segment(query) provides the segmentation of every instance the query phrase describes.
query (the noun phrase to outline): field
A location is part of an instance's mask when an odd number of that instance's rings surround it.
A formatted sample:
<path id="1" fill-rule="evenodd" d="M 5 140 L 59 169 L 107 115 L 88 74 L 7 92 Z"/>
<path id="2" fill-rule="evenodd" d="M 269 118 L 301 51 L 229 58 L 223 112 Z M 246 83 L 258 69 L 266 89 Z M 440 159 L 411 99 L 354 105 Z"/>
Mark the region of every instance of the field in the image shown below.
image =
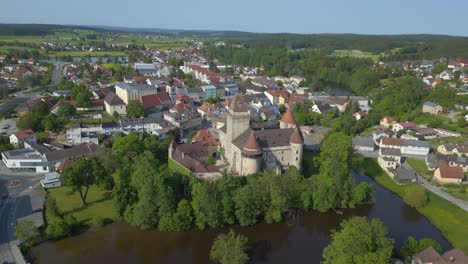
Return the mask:
<path id="1" fill-rule="evenodd" d="M 417 210 L 428 218 L 443 234 L 452 244 L 455 247 L 459 248 L 468 253 L 468 212 L 465 211 L 449 202 L 429 192 L 429 201 L 427 205 Z M 363 162 L 360 166 L 368 176 L 375 180 L 379 184 L 403 198 L 406 190 L 411 186 L 420 186 L 415 183 L 406 186 L 398 185 L 384 172 L 380 168 L 375 159 L 369 158 L 365 158 Z"/>
<path id="2" fill-rule="evenodd" d="M 48 195 L 56 199 L 58 209 L 65 214 L 71 214 L 82 224 L 91 226 L 95 217 L 99 217 L 105 219 L 117 220 L 117 213 L 112 203 L 111 191 L 101 191 L 97 186 L 92 186 L 89 191 L 87 201 L 87 207 L 82 207 L 80 198 L 78 193 L 69 194 L 71 188 L 65 187 L 55 188 L 48 190 Z M 47 214 L 46 218 L 49 225 L 58 219 L 57 218 Z"/>
<path id="3" fill-rule="evenodd" d="M 368 58 L 374 61 L 375 62 L 377 62 L 379 58 L 379 55 L 368 52 L 363 52 L 359 50 L 335 50 L 333 54 L 330 56 L 343 57 L 349 57 L 364 58 Z"/>

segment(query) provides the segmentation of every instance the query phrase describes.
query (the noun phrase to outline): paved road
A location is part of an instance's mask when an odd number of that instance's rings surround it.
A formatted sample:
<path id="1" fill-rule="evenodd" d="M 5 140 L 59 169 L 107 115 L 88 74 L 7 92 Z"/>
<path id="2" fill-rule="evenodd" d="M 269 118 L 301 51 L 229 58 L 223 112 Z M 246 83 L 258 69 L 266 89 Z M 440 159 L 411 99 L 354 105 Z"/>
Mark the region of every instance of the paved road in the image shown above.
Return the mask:
<path id="1" fill-rule="evenodd" d="M 464 210 L 468 212 L 468 202 L 458 198 L 448 193 L 447 193 L 440 188 L 438 186 L 434 185 L 428 181 L 422 176 L 415 171 L 415 172 L 418 176 L 417 177 L 417 182 L 431 192 L 439 196 L 456 205 Z M 414 171 L 407 163 L 404 163 L 403 166 Z"/>
<path id="2" fill-rule="evenodd" d="M 15 98 L 1 105 L 0 106 L 0 113 L 6 112 L 9 109 L 15 106 L 28 100 L 29 99 L 39 95 L 42 92 L 37 92 L 31 93 L 27 90 L 25 91 L 21 91 L 14 94 Z M 54 65 L 50 84 L 44 87 L 44 88 L 48 88 L 56 86 L 59 83 L 63 65 L 63 63 L 55 63 Z"/>
<path id="3" fill-rule="evenodd" d="M 24 260 L 17 245 L 17 241 L 14 235 L 14 231 L 17 219 L 25 216 L 31 213 L 32 209 L 32 200 L 37 198 L 36 187 L 38 189 L 40 177 L 36 176 L 0 176 L 0 192 L 2 195 L 6 194 L 9 196 L 0 208 L 0 263 L 4 262 L 22 264 Z M 16 184 L 8 186 L 13 180 Z"/>

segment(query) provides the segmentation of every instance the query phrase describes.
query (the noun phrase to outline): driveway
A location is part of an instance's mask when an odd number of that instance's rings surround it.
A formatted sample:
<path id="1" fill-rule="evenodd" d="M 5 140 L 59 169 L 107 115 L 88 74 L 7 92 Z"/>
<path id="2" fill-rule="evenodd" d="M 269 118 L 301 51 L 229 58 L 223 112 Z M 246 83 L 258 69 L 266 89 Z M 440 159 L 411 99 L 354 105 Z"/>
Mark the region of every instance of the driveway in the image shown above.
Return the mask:
<path id="1" fill-rule="evenodd" d="M 33 207 L 42 207 L 42 205 L 37 205 L 36 201 L 43 201 L 44 197 L 44 193 L 41 189 L 39 183 L 41 177 L 37 176 L 0 176 L 0 190 L 1 196 L 8 195 L 7 199 L 3 201 L 3 206 L 0 207 L 0 259 L 9 263 L 25 263 L 22 255 L 17 245 L 17 241 L 14 235 L 15 228 L 17 219 L 28 215 L 34 210 L 41 209 Z"/>
<path id="2" fill-rule="evenodd" d="M 458 198 L 448 193 L 447 193 L 437 186 L 431 183 L 418 173 L 406 163 L 403 163 L 403 167 L 404 166 L 409 169 L 414 171 L 417 176 L 417 183 L 418 183 L 425 188 L 431 192 L 448 201 L 456 205 L 464 210 L 468 212 L 468 202 Z"/>

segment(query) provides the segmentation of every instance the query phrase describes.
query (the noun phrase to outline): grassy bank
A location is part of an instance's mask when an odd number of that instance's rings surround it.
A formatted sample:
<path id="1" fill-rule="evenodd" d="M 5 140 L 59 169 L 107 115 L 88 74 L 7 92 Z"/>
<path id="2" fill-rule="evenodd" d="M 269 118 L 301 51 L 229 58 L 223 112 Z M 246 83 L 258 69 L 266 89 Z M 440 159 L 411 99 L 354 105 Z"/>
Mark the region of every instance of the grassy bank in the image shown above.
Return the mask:
<path id="1" fill-rule="evenodd" d="M 92 226 L 98 216 L 103 219 L 117 220 L 117 213 L 112 203 L 111 191 L 104 191 L 95 186 L 92 186 L 89 191 L 87 199 L 88 207 L 82 207 L 80 198 L 78 193 L 70 194 L 70 187 L 64 187 L 56 188 L 48 190 L 48 195 L 55 199 L 57 203 L 57 209 L 65 215 L 70 214 L 76 218 L 82 225 Z M 48 214 L 46 209 L 46 218 L 49 225 L 60 219 L 55 216 Z"/>
<path id="2" fill-rule="evenodd" d="M 420 213 L 427 217 L 443 234 L 452 244 L 455 247 L 459 248 L 468 253 L 468 212 L 465 211 L 442 198 L 429 192 L 429 201 L 426 206 L 417 209 Z M 406 190 L 412 186 L 415 188 L 424 188 L 415 183 L 403 186 L 396 184 L 379 166 L 376 160 L 371 158 L 365 158 L 360 167 L 365 173 L 383 187 L 402 197 L 404 196 Z"/>
<path id="3" fill-rule="evenodd" d="M 420 174 L 424 176 L 428 179 L 431 179 L 433 176 L 433 172 L 428 169 L 425 161 L 423 160 L 410 159 L 406 159 L 406 161 L 411 167 L 412 168 Z"/>

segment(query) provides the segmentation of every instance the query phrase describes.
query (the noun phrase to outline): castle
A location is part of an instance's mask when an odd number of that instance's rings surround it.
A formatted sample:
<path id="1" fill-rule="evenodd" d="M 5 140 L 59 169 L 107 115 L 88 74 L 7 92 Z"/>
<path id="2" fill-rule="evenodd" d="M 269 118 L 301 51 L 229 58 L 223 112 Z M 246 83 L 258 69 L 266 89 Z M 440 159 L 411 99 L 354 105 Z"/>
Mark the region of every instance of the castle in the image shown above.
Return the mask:
<path id="1" fill-rule="evenodd" d="M 250 117 L 246 103 L 242 95 L 236 95 L 230 104 L 226 124 L 219 131 L 219 139 L 224 150 L 224 156 L 229 164 L 229 167 L 231 171 L 240 175 L 246 175 L 265 170 L 281 171 L 286 169 L 290 166 L 294 166 L 300 170 L 302 161 L 303 149 L 303 139 L 297 123 L 291 110 L 288 108 L 281 120 L 279 129 L 252 130 L 250 127 Z"/>

